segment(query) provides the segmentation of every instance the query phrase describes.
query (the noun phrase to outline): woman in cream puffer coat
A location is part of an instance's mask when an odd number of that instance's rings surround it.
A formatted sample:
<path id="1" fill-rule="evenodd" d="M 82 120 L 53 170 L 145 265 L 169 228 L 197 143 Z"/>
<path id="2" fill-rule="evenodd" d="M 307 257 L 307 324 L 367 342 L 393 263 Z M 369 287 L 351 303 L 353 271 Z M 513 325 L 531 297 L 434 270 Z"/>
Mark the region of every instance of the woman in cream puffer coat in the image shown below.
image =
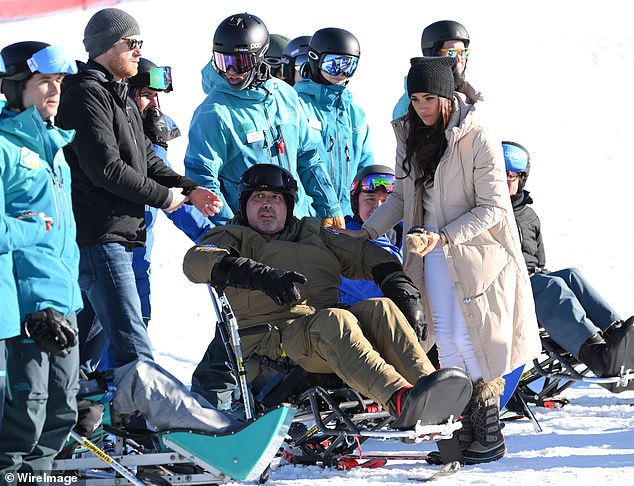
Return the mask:
<path id="1" fill-rule="evenodd" d="M 493 423 L 487 422 L 499 410 L 499 398 L 504 386 L 502 376 L 539 355 L 541 348 L 529 279 L 522 256 L 505 177 L 505 169 L 499 142 L 492 138 L 479 119 L 475 104 L 468 104 L 464 96 L 453 91 L 452 58 L 424 58 L 410 69 L 408 76 L 408 91 L 411 101 L 407 115 L 392 122 L 398 141 L 394 192 L 383 205 L 374 212 L 355 236 L 377 237 L 403 218 L 405 229 L 422 226 L 425 245 L 418 253 L 406 253 L 404 269 L 425 294 L 429 305 L 428 319 L 435 335 L 441 367 L 458 365 L 469 373 L 474 383 L 474 395 L 464 414 L 460 443 L 467 463 L 486 462 L 500 458 L 506 452 L 496 415 Z M 431 335 L 426 344 L 427 349 L 433 344 Z"/>

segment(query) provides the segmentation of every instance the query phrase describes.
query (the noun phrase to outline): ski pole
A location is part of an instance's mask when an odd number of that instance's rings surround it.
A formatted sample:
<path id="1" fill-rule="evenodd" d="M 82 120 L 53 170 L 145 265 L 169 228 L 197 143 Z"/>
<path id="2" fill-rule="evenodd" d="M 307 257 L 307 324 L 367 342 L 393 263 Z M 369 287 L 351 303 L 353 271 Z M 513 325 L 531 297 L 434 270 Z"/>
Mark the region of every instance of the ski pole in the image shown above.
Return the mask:
<path id="1" fill-rule="evenodd" d="M 83 446 L 95 455 L 99 459 L 109 466 L 124 477 L 133 484 L 137 486 L 145 486 L 145 484 L 140 480 L 129 470 L 115 460 L 105 452 L 85 437 L 82 436 L 73 430 L 71 430 L 71 435 L 79 444 Z"/>
<path id="2" fill-rule="evenodd" d="M 246 371 L 244 364 L 237 321 L 229 303 L 224 293 L 218 294 L 213 286 L 209 285 L 209 289 L 218 319 L 218 325 L 225 324 L 228 329 L 233 355 L 234 372 L 238 378 L 245 408 L 245 414 L 248 421 L 254 417 L 254 406 Z"/>

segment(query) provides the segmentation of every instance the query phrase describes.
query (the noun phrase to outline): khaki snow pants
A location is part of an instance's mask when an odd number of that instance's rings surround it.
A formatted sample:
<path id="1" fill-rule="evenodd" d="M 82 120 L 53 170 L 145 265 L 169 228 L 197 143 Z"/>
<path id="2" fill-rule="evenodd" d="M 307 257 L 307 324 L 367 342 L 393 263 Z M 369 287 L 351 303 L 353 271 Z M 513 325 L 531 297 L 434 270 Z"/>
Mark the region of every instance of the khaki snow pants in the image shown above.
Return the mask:
<path id="1" fill-rule="evenodd" d="M 404 386 L 412 385 L 421 377 L 436 371 L 419 344 L 415 333 L 400 310 L 389 298 L 374 298 L 361 301 L 347 309 L 337 308 L 321 309 L 314 314 L 275 324 L 281 338 L 281 346 L 286 355 L 308 372 L 319 373 L 335 373 L 349 386 L 385 406 L 393 394 Z M 273 350 L 259 347 L 256 352 L 274 359 L 280 356 Z M 269 345 L 277 340 L 267 340 Z"/>

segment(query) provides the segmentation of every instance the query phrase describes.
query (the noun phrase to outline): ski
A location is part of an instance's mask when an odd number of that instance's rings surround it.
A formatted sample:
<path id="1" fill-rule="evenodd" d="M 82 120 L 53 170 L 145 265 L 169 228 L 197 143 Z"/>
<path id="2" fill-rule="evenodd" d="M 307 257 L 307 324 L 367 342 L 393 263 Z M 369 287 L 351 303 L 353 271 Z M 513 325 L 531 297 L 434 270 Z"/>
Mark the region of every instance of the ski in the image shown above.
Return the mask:
<path id="1" fill-rule="evenodd" d="M 429 482 L 448 477 L 454 474 L 460 470 L 461 466 L 458 461 L 454 461 L 449 463 L 442 466 L 439 470 L 428 476 L 422 477 L 409 477 L 408 479 L 413 481 L 422 482 Z"/>
<path id="2" fill-rule="evenodd" d="M 356 460 L 372 459 L 401 460 L 425 461 L 427 457 L 427 453 L 406 453 L 401 452 L 397 453 L 383 452 L 371 452 L 367 453 L 364 453 L 360 455 L 347 455 L 343 457 Z"/>

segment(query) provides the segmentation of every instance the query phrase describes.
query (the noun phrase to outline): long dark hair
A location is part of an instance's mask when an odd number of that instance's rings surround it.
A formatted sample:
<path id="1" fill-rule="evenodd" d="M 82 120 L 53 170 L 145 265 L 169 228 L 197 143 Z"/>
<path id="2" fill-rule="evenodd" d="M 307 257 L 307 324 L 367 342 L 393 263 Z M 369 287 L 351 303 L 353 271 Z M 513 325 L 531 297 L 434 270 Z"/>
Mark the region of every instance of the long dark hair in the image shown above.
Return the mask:
<path id="1" fill-rule="evenodd" d="M 406 152 L 402 163 L 402 167 L 405 177 L 409 177 L 413 169 L 416 185 L 422 184 L 429 185 L 433 183 L 435 172 L 441 158 L 447 147 L 445 132 L 446 127 L 454 105 L 451 100 L 440 97 L 440 115 L 434 125 L 425 126 L 410 102 L 406 119 L 407 134 L 406 139 Z"/>

